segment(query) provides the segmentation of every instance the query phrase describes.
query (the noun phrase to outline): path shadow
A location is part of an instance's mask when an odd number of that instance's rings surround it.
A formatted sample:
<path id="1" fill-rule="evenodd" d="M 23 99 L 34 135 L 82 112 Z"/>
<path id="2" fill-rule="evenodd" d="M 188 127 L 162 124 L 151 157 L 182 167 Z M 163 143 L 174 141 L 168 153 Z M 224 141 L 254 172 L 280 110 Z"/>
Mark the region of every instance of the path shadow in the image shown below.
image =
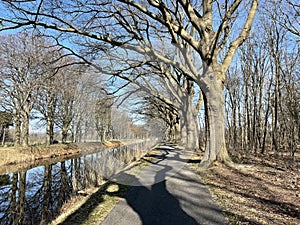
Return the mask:
<path id="1" fill-rule="evenodd" d="M 159 150 L 164 153 L 166 150 L 168 155 L 165 160 L 160 157 L 156 158 L 157 162 L 152 162 L 148 170 L 144 170 L 125 196 L 125 201 L 115 207 L 100 225 L 125 225 L 129 224 L 156 225 L 182 225 L 211 224 L 226 224 L 225 219 L 221 216 L 221 211 L 214 205 L 209 202 L 210 197 L 208 192 L 205 192 L 203 185 L 198 179 L 186 177 L 186 173 L 181 173 L 180 170 L 188 169 L 181 166 L 187 161 L 181 158 L 181 153 L 175 148 L 167 150 L 163 145 Z M 132 180 L 136 177 L 128 174 L 122 174 L 127 179 Z M 178 190 L 174 192 L 176 185 L 179 185 Z M 182 168 L 179 170 L 173 168 L 178 166 Z"/>
<path id="2" fill-rule="evenodd" d="M 142 186 L 133 186 L 125 197 L 126 201 L 134 211 L 138 214 L 143 225 L 180 225 L 185 224 L 194 225 L 198 224 L 196 220 L 190 216 L 182 209 L 178 200 L 173 195 L 168 192 L 166 185 L 166 180 L 160 181 L 162 176 L 165 176 L 167 172 L 171 170 L 172 168 L 166 165 L 155 177 L 154 185 L 148 187 Z"/>

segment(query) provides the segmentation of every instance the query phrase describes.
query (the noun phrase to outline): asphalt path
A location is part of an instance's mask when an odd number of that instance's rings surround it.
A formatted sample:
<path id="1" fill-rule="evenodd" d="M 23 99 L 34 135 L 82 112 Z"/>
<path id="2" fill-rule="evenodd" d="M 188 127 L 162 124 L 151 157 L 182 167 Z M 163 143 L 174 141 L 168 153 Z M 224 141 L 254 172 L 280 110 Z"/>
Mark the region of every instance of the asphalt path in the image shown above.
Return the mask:
<path id="1" fill-rule="evenodd" d="M 116 179 L 116 182 L 121 181 L 123 176 L 127 180 L 135 180 L 132 186 L 124 198 L 114 208 L 100 225 L 194 225 L 198 224 L 205 225 L 220 225 L 227 224 L 222 212 L 219 208 L 213 201 L 207 189 L 196 174 L 187 166 L 187 161 L 191 153 L 175 148 L 171 145 L 167 144 L 160 145 L 160 154 L 154 158 L 149 165 L 142 171 L 138 177 L 133 177 L 125 172 L 121 178 Z"/>

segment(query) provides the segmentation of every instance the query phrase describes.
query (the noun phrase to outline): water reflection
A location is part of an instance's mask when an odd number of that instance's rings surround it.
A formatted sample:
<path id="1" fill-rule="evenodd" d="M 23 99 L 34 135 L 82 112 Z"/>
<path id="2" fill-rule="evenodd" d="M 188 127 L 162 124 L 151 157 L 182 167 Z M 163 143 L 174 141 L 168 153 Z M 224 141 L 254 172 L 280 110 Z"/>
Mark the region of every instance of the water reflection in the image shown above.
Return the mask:
<path id="1" fill-rule="evenodd" d="M 81 191 L 92 186 L 98 187 L 105 179 L 108 179 L 126 166 L 130 162 L 141 157 L 145 152 L 144 150 L 152 148 L 151 144 L 149 141 L 110 150 L 106 150 L 96 153 L 48 165 L 39 166 L 28 170 L 15 172 L 0 176 L 0 224 L 11 225 L 21 224 L 25 225 L 47 224 L 57 216 L 64 202 Z"/>

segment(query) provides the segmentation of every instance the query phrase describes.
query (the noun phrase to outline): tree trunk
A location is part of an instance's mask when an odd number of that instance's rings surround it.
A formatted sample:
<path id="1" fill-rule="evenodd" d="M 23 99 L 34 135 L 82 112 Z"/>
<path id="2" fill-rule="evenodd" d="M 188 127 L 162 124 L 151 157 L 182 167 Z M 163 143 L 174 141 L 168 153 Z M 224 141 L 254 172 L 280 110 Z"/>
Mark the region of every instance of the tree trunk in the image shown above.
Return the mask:
<path id="1" fill-rule="evenodd" d="M 66 125 L 62 127 L 62 143 L 66 143 L 67 141 L 68 130 L 68 126 Z"/>
<path id="2" fill-rule="evenodd" d="M 2 132 L 2 137 L 1 144 L 3 147 L 5 143 L 6 133 L 6 129 L 7 129 L 4 125 L 2 128 L 1 134 Z"/>
<path id="3" fill-rule="evenodd" d="M 179 119 L 175 121 L 174 128 L 174 141 L 175 143 L 179 143 L 180 141 L 180 126 Z"/>
<path id="4" fill-rule="evenodd" d="M 15 121 L 15 146 L 20 146 L 21 144 L 21 118 L 20 111 L 18 111 L 16 112 Z"/>
<path id="5" fill-rule="evenodd" d="M 31 94 L 28 94 L 28 96 L 25 102 L 24 108 L 22 114 L 23 119 L 22 128 L 22 137 L 23 141 L 22 145 L 25 146 L 29 146 L 29 123 L 30 119 L 31 105 Z"/>
<path id="6" fill-rule="evenodd" d="M 227 163 L 231 161 L 226 148 L 225 138 L 224 115 L 224 108 L 225 102 L 223 94 L 223 85 L 221 81 L 217 79 L 217 74 L 213 74 L 209 70 L 203 77 L 200 81 L 200 86 L 204 96 L 204 100 L 205 110 L 207 122 L 207 143 L 204 156 L 200 164 L 200 167 L 205 168 L 209 166 L 215 161 L 219 161 Z"/>
<path id="7" fill-rule="evenodd" d="M 54 138 L 54 122 L 56 103 L 55 99 L 55 95 L 52 93 L 50 93 L 47 97 L 47 114 L 48 114 L 46 119 L 47 123 L 46 132 L 47 136 L 47 140 L 46 143 L 49 144 L 53 144 Z"/>
<path id="8" fill-rule="evenodd" d="M 100 139 L 101 143 L 107 142 L 106 141 L 106 126 L 102 126 L 100 135 Z"/>
<path id="9" fill-rule="evenodd" d="M 197 118 L 197 114 L 195 111 L 193 103 L 193 96 L 189 95 L 187 95 L 184 100 L 183 105 L 184 105 L 182 111 L 184 121 L 184 125 L 187 127 L 185 129 L 186 135 L 183 137 L 187 140 L 184 141 L 185 143 L 186 148 L 190 150 L 194 150 L 199 148 L 198 143 L 199 145 L 198 135 Z"/>
<path id="10" fill-rule="evenodd" d="M 50 145 L 48 144 L 53 144 L 54 138 L 54 120 L 52 118 L 48 117 L 47 120 L 47 126 L 46 130 L 47 138 L 47 144 Z"/>
<path id="11" fill-rule="evenodd" d="M 26 110 L 23 114 L 23 120 L 24 118 L 22 125 L 22 145 L 25 146 L 29 146 L 29 115 L 27 111 Z"/>

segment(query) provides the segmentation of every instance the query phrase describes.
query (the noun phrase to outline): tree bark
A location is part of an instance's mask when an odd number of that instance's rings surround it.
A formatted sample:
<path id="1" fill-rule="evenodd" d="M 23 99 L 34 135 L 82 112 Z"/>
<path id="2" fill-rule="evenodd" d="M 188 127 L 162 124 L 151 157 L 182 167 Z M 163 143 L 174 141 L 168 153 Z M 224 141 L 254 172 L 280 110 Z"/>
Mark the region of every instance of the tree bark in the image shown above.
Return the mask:
<path id="1" fill-rule="evenodd" d="M 31 94 L 29 93 L 26 99 L 22 113 L 23 120 L 22 127 L 22 145 L 25 146 L 29 146 L 29 129 L 30 113 L 32 108 L 31 104 Z"/>
<path id="2" fill-rule="evenodd" d="M 174 126 L 174 143 L 179 143 L 180 141 L 181 136 L 180 135 L 180 129 L 181 131 L 180 127 L 179 118 L 176 118 L 176 120 Z M 176 117 L 178 117 L 177 115 Z"/>
<path id="3" fill-rule="evenodd" d="M 46 121 L 47 121 L 47 125 L 46 129 L 47 139 L 46 143 L 49 144 L 53 144 L 54 138 L 54 128 L 55 120 L 54 122 L 55 116 L 56 102 L 55 97 L 55 93 L 53 93 L 49 92 L 47 96 L 47 112 L 44 114 L 47 114 Z"/>
<path id="4" fill-rule="evenodd" d="M 67 141 L 68 132 L 69 128 L 68 124 L 64 124 L 62 128 L 62 143 L 66 143 Z"/>
<path id="5" fill-rule="evenodd" d="M 15 146 L 20 146 L 21 144 L 21 122 L 22 124 L 21 119 L 21 115 L 20 111 L 18 111 L 16 112 L 15 121 Z"/>
<path id="6" fill-rule="evenodd" d="M 223 82 L 216 78 L 219 77 L 218 74 L 212 73 L 210 67 L 199 83 L 204 96 L 204 100 L 205 110 L 207 121 L 207 143 L 204 156 L 200 164 L 200 167 L 205 168 L 209 166 L 215 161 L 220 161 L 226 163 L 232 162 L 229 156 L 226 148 L 225 137 L 225 131 L 224 122 L 225 124 L 224 115 L 224 108 L 225 102 L 223 94 Z"/>
<path id="7" fill-rule="evenodd" d="M 52 144 L 53 144 L 54 138 L 54 120 L 48 117 L 47 120 L 47 126 L 46 130 L 47 138 L 47 145 Z"/>
<path id="8" fill-rule="evenodd" d="M 7 129 L 4 125 L 2 128 L 1 134 L 2 132 L 2 137 L 1 144 L 3 147 L 5 143 L 6 133 L 6 129 Z"/>
<path id="9" fill-rule="evenodd" d="M 198 144 L 199 144 L 198 136 L 197 123 L 197 113 L 195 109 L 194 108 L 193 101 L 193 97 L 192 95 L 188 95 L 184 97 L 183 102 L 183 107 L 182 111 L 184 123 L 184 126 L 186 126 L 184 130 L 186 133 L 184 136 L 185 140 L 184 141 L 186 145 L 186 148 L 190 150 L 194 150 L 199 148 Z"/>

